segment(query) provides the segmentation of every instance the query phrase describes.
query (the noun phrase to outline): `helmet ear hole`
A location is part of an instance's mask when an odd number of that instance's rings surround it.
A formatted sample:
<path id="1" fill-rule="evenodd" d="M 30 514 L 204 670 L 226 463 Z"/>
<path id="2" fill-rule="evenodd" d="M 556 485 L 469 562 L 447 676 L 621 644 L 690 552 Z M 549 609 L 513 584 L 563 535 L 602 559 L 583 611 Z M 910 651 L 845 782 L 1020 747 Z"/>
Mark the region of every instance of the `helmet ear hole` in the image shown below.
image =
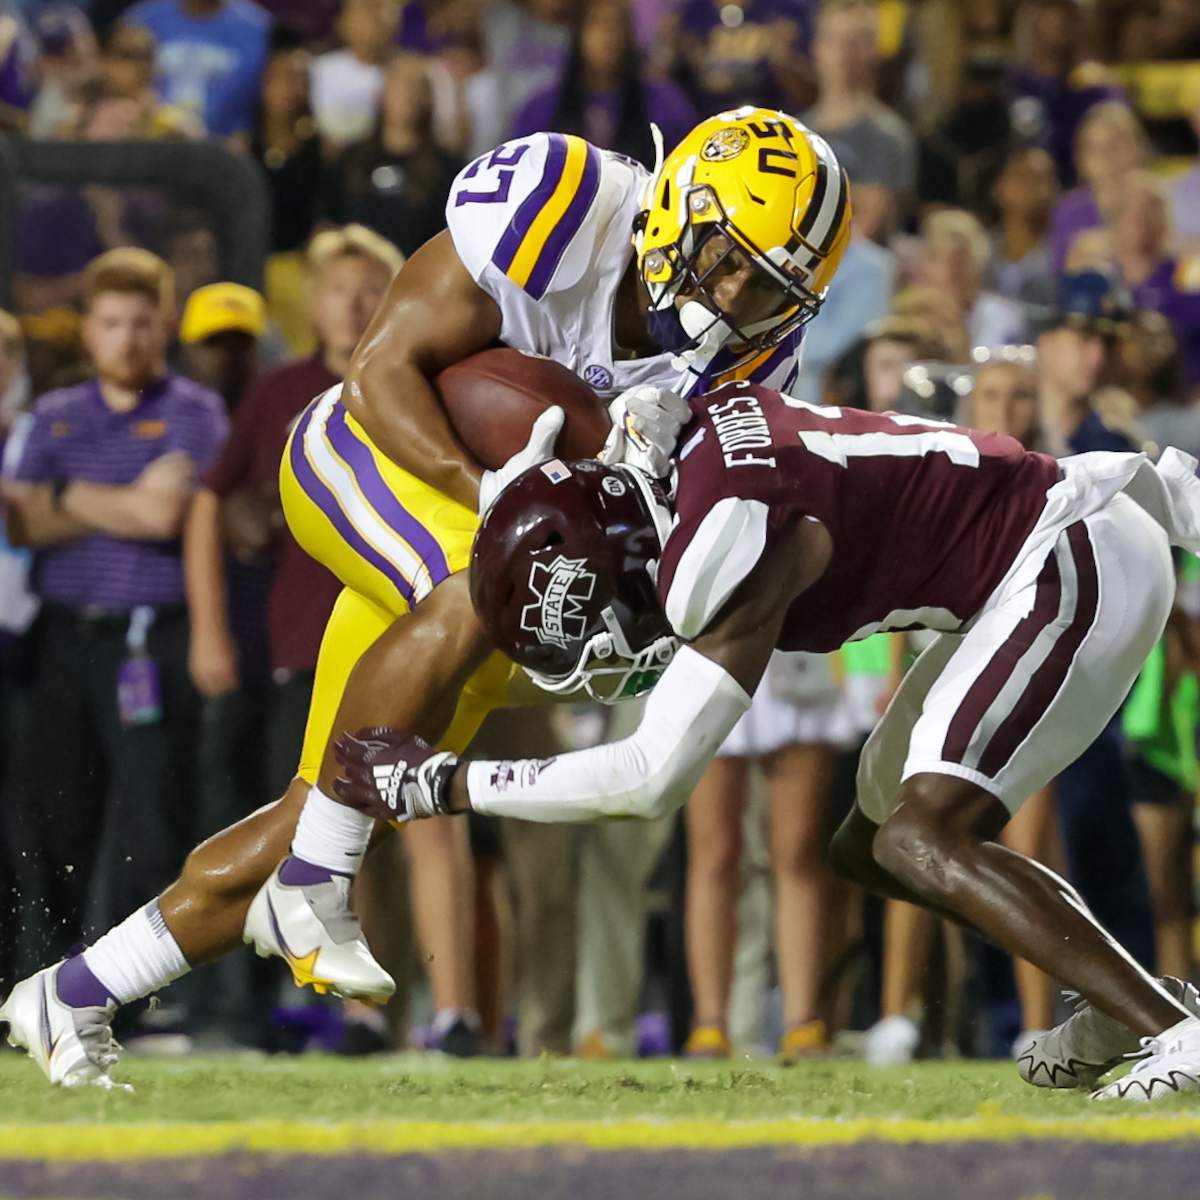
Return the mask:
<path id="1" fill-rule="evenodd" d="M 563 544 L 565 539 L 559 530 L 551 530 L 547 535 L 542 547 L 542 549 L 548 549 L 556 545 Z"/>

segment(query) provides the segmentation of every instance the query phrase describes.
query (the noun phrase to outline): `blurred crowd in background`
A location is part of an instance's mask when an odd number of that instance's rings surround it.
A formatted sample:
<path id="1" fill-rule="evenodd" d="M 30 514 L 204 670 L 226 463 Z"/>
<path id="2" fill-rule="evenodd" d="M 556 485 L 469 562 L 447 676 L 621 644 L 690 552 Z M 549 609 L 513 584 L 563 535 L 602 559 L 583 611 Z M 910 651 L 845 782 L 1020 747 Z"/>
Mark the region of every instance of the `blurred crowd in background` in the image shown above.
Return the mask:
<path id="1" fill-rule="evenodd" d="M 0 420 L 10 541 L 0 549 L 0 989 L 119 918 L 168 880 L 190 845 L 280 794 L 294 770 L 322 626 L 339 585 L 301 553 L 282 526 L 274 474 L 290 423 L 311 397 L 336 383 L 403 258 L 443 228 L 448 186 L 461 166 L 505 139 L 547 129 L 573 133 L 651 165 L 651 120 L 671 147 L 698 119 L 745 102 L 787 109 L 830 141 L 853 182 L 854 237 L 822 313 L 809 326 L 797 395 L 808 401 L 915 413 L 1002 431 L 1052 455 L 1172 446 L 1200 455 L 1200 11 L 1194 0 L 97 0 L 79 6 L 0 0 L 0 147 L 62 143 L 58 178 L 20 175 L 0 216 L 10 276 L 0 282 Z M 852 801 L 856 753 L 921 644 L 906 635 L 882 635 L 831 656 L 778 655 L 752 708 L 677 819 L 576 828 L 480 822 L 423 822 L 372 855 L 356 896 L 377 955 L 410 986 L 386 1012 L 306 1000 L 248 955 L 182 981 L 126 1033 L 149 1050 L 225 1044 L 362 1053 L 413 1044 L 461 1054 L 816 1053 L 847 1048 L 882 1064 L 928 1053 L 1005 1054 L 1020 1032 L 1049 1027 L 1059 1004 L 1048 980 L 915 909 L 868 899 L 833 882 L 824 861 L 828 835 Z M 1180 560 L 1177 605 L 1166 635 L 1113 728 L 1005 831 L 1009 844 L 1063 870 L 1134 956 L 1164 972 L 1196 978 L 1193 868 L 1200 638 L 1200 568 Z M 231 278 L 221 220 L 153 165 L 174 146 L 220 146 L 232 182 L 250 165 L 265 240 L 249 277 Z M 483 730 L 482 751 L 538 756 L 619 734 L 638 718 L 631 707 L 498 714 Z M 92 376 L 130 379 L 171 366 L 152 403 L 114 414 L 36 401 Z M 140 156 L 152 169 L 137 187 L 68 175 L 90 142 Z M 141 340 L 113 340 L 104 304 L 115 292 L 145 299 Z M 20 547 L 25 505 L 54 505 L 62 537 L 40 550 Z M 53 445 L 84 430 L 95 454 L 65 468 Z M 156 663 L 154 694 L 138 693 L 142 659 Z M 117 434 L 147 443 L 139 455 L 109 449 Z M 86 467 L 105 495 L 71 484 Z M 161 443 L 163 412 L 185 433 Z"/>

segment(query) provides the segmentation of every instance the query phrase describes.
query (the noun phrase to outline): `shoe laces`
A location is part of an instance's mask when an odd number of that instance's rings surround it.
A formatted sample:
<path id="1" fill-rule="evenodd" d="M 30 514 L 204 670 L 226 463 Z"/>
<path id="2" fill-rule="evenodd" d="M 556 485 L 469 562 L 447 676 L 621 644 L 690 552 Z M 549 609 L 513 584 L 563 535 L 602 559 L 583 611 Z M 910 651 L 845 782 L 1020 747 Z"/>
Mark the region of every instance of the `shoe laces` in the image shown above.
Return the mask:
<path id="1" fill-rule="evenodd" d="M 1182 1039 L 1178 1037 L 1168 1039 L 1161 1035 L 1145 1036 L 1140 1039 L 1140 1048 L 1136 1051 L 1127 1054 L 1125 1058 L 1139 1060 L 1143 1066 L 1150 1059 L 1167 1055 L 1180 1049 L 1182 1045 Z"/>
<path id="2" fill-rule="evenodd" d="M 331 940 L 336 944 L 341 945 L 364 939 L 361 926 L 352 908 L 350 897 L 351 879 L 335 875 L 331 881 L 306 888 L 305 894 L 312 911 Z"/>
<path id="3" fill-rule="evenodd" d="M 75 1032 L 88 1061 L 99 1070 L 106 1072 L 119 1061 L 120 1045 L 113 1036 L 111 1023 L 116 1011 L 116 1004 L 110 1001 L 108 1005 L 74 1009 Z"/>

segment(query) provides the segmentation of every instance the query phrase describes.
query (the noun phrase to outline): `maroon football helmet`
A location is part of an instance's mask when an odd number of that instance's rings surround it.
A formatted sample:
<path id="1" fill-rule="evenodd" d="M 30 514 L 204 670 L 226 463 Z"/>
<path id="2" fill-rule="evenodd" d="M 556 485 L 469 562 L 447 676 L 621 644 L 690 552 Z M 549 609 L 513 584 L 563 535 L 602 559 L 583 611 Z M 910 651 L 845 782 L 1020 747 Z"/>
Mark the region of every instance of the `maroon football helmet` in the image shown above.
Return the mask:
<path id="1" fill-rule="evenodd" d="M 595 460 L 567 463 L 555 458 L 528 470 L 504 489 L 486 516 L 474 542 L 471 567 L 471 594 L 474 607 L 497 648 L 521 665 L 540 687 L 562 693 L 584 689 L 591 698 L 609 703 L 648 690 L 674 654 L 676 642 L 655 591 L 653 574 L 672 520 L 664 495 L 644 473 L 625 465 L 606 466 Z"/>

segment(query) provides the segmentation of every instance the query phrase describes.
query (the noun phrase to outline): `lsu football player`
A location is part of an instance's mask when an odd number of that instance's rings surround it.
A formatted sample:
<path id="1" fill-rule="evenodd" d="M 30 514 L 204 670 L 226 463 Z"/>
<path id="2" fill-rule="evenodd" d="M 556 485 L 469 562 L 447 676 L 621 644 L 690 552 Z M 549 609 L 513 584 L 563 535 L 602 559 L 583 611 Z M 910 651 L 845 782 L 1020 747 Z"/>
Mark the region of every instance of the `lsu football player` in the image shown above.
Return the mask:
<path id="1" fill-rule="evenodd" d="M 333 799 L 335 735 L 378 724 L 411 728 L 448 750 L 462 752 L 491 708 L 507 700 L 511 661 L 481 650 L 464 572 L 480 518 L 508 481 L 549 454 L 563 415 L 553 408 L 535 423 L 528 446 L 499 471 L 481 470 L 456 439 L 429 381 L 442 369 L 500 340 L 567 365 L 610 402 L 614 428 L 602 457 L 665 475 L 678 431 L 690 415 L 685 399 L 726 381 L 749 380 L 786 390 L 798 374 L 804 325 L 817 313 L 849 239 L 849 183 L 827 144 L 786 113 L 744 107 L 703 122 L 651 171 L 570 135 L 543 134 L 508 142 L 464 168 L 446 203 L 447 229 L 410 257 L 356 352 L 344 384 L 317 398 L 297 422 L 281 465 L 280 487 L 286 518 L 299 542 L 345 584 L 323 638 L 298 776 L 284 797 L 196 848 L 175 884 L 85 951 L 18 984 L 0 1012 L 12 1042 L 27 1047 L 54 1083 L 107 1083 L 115 1055 L 109 1025 L 114 1010 L 246 941 L 289 962 L 296 983 L 352 997 L 384 1001 L 395 985 L 370 954 L 349 904 L 349 885 L 364 856 L 374 821 Z"/>

